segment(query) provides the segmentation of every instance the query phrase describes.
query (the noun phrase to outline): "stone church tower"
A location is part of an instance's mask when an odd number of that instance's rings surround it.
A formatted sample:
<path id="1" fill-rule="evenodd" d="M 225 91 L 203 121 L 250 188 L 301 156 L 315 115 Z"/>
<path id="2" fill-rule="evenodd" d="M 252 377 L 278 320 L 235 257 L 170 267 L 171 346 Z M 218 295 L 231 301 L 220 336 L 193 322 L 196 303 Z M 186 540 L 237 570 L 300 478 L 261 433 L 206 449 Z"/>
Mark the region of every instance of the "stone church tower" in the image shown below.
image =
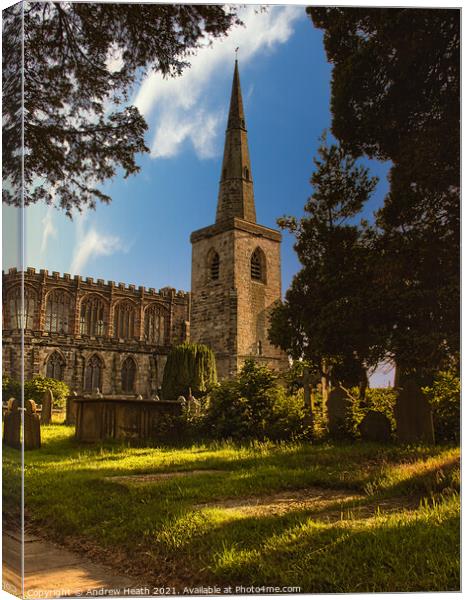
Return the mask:
<path id="1" fill-rule="evenodd" d="M 237 61 L 235 66 L 220 183 L 215 224 L 193 232 L 191 236 L 192 250 L 192 265 L 190 337 L 192 341 L 207 344 L 215 351 L 219 378 L 224 378 L 234 374 L 249 356 L 276 369 L 287 367 L 287 359 L 279 349 L 271 345 L 268 339 L 269 314 L 272 307 L 281 297 L 280 232 L 257 224 L 246 126 Z"/>

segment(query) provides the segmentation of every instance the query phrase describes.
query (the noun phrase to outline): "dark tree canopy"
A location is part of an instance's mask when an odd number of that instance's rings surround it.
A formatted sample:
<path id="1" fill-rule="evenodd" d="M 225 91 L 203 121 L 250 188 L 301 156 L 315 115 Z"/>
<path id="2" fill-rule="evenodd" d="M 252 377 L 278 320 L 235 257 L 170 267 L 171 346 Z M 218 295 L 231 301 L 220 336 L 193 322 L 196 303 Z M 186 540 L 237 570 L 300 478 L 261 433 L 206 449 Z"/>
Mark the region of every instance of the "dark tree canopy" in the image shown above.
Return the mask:
<path id="1" fill-rule="evenodd" d="M 369 175 L 368 170 L 360 165 L 339 146 L 326 144 L 324 138 L 315 161 L 316 169 L 311 178 L 313 192 L 305 206 L 306 216 L 298 221 L 292 218 L 280 220 L 279 224 L 296 234 L 295 250 L 303 267 L 294 278 L 284 303 L 276 308 L 272 315 L 270 334 L 271 341 L 285 350 L 295 359 L 304 358 L 319 369 L 324 359 L 332 367 L 335 378 L 353 385 L 361 381 L 366 365 L 375 364 L 380 357 L 375 342 L 374 325 L 378 296 L 374 290 L 374 264 L 371 257 L 371 235 L 366 225 L 356 225 L 352 222 L 374 190 L 377 180 Z"/>
<path id="2" fill-rule="evenodd" d="M 139 171 L 135 155 L 148 150 L 143 140 L 147 125 L 136 107 L 125 105 L 135 83 L 151 68 L 167 76 L 178 76 L 188 64 L 189 57 L 201 44 L 214 37 L 225 35 L 234 24 L 239 23 L 234 9 L 214 5 L 81 3 L 77 2 L 25 2 L 23 15 L 19 4 L 3 12 L 3 100 L 4 180 L 3 201 L 20 206 L 22 177 L 21 144 L 22 115 L 21 104 L 21 31 L 24 18 L 24 205 L 41 201 L 58 206 L 70 215 L 73 208 L 95 207 L 97 201 L 109 202 L 111 198 L 98 189 L 99 184 L 115 175 L 117 169 L 121 168 L 125 177 Z"/>
<path id="3" fill-rule="evenodd" d="M 365 155 L 391 161 L 390 190 L 383 207 L 377 214 L 378 240 L 374 251 L 380 262 L 381 284 L 386 300 L 384 311 L 388 326 L 387 348 L 404 371 L 429 372 L 444 367 L 459 350 L 460 194 L 460 11 L 452 9 L 428 9 L 308 8 L 309 13 L 315 25 L 324 30 L 324 42 L 329 61 L 333 64 L 331 109 L 333 134 L 353 156 Z"/>

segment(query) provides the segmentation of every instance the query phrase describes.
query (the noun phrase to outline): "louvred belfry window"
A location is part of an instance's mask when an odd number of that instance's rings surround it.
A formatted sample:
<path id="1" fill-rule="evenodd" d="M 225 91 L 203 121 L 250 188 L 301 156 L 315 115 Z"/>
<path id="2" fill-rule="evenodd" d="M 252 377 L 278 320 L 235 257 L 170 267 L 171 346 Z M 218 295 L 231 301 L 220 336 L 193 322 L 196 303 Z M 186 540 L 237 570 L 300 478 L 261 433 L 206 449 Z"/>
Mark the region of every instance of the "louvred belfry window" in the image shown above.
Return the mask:
<path id="1" fill-rule="evenodd" d="M 213 253 L 210 259 L 210 279 L 214 281 L 219 279 L 220 264 L 220 260 L 219 255 L 217 252 L 213 252 Z"/>
<path id="2" fill-rule="evenodd" d="M 265 260 L 264 255 L 261 249 L 257 248 L 253 253 L 251 257 L 251 278 L 256 281 L 265 281 Z"/>

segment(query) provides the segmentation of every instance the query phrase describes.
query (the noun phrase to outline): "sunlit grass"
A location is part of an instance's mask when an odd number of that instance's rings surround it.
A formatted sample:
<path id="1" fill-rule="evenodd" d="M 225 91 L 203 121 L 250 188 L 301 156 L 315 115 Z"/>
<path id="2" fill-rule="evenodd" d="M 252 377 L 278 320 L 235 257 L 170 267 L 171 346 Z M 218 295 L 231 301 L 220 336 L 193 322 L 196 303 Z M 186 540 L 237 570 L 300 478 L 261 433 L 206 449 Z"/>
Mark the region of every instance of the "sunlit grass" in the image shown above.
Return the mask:
<path id="1" fill-rule="evenodd" d="M 251 585 L 295 585 L 308 592 L 450 590 L 459 588 L 459 448 L 447 447 L 386 447 L 373 444 L 326 445 L 257 443 L 241 446 L 230 443 L 204 444 L 182 447 L 133 448 L 123 444 L 79 445 L 73 438 L 73 427 L 51 425 L 42 429 L 43 448 L 25 453 L 26 506 L 29 520 L 55 540 L 84 547 L 92 543 L 105 560 L 112 562 L 114 555 L 124 555 L 134 572 L 158 580 L 184 579 L 188 584 Z M 303 490 L 314 487 L 341 491 L 349 500 L 330 500 L 320 512 L 310 505 L 294 507 L 282 514 L 268 514 L 267 508 L 257 514 L 222 505 L 229 500 L 271 497 L 278 493 Z M 136 482 L 110 479 L 115 477 L 199 470 L 189 476 Z M 17 471 L 17 451 L 4 449 L 4 472 L 6 477 Z M 378 502 L 390 502 L 399 501 L 392 514 L 377 510 Z M 7 497 L 6 510 L 14 510 Z M 358 510 L 368 505 L 364 517 Z M 15 492 L 11 484 L 7 495 Z"/>

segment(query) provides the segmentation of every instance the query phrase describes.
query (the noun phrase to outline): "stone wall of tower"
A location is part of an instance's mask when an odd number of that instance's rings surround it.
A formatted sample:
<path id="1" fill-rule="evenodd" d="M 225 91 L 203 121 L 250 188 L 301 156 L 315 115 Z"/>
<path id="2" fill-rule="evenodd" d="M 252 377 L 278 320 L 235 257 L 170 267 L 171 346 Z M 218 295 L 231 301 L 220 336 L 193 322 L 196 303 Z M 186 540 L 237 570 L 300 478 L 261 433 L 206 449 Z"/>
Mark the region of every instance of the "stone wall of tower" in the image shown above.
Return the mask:
<path id="1" fill-rule="evenodd" d="M 278 370 L 284 369 L 287 365 L 287 360 L 283 352 L 269 342 L 268 335 L 270 313 L 275 304 L 281 299 L 281 277 L 280 238 L 260 237 L 252 233 L 235 230 L 235 284 L 237 291 L 237 312 L 238 316 L 237 337 L 238 341 L 237 354 L 237 365 L 239 369 L 247 357 L 253 356 L 257 361 L 263 362 L 272 368 Z M 251 257 L 258 247 L 264 253 L 265 263 L 264 281 L 257 281 L 251 278 Z"/>
<path id="2" fill-rule="evenodd" d="M 237 300 L 234 285 L 234 231 L 230 230 L 213 235 L 203 236 L 192 240 L 192 283 L 190 335 L 192 341 L 208 345 L 215 352 L 218 376 L 222 379 L 235 373 L 237 364 L 236 358 L 237 352 Z M 213 252 L 217 252 L 219 256 L 219 277 L 216 281 L 211 279 L 209 259 Z"/>
<path id="3" fill-rule="evenodd" d="M 192 233 L 192 281 L 190 334 L 192 341 L 209 345 L 215 353 L 219 379 L 234 375 L 241 367 L 246 358 L 251 357 L 277 370 L 287 367 L 287 359 L 281 351 L 270 344 L 268 339 L 269 317 L 272 308 L 281 297 L 280 233 L 253 223 L 236 218 Z M 259 248 L 264 255 L 264 280 L 258 281 L 251 278 L 251 260 L 253 252 Z M 211 280 L 210 259 L 213 252 L 217 252 L 219 259 L 219 279 Z"/>

